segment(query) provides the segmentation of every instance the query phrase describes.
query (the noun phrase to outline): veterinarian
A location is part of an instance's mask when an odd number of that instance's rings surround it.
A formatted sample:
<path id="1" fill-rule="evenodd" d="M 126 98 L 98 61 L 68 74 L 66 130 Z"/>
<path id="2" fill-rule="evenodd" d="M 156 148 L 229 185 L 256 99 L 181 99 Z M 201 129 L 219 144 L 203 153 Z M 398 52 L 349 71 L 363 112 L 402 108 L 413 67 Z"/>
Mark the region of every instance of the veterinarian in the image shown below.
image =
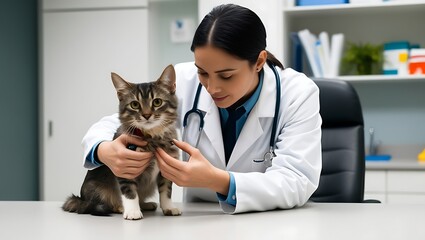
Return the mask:
<path id="1" fill-rule="evenodd" d="M 233 213 L 293 208 L 305 204 L 318 186 L 321 169 L 321 118 L 319 112 L 319 91 L 315 83 L 303 74 L 284 67 L 273 55 L 266 50 L 266 32 L 263 24 L 257 14 L 246 8 L 230 4 L 216 7 L 202 20 L 195 33 L 191 48 L 194 54 L 195 62 L 178 64 L 175 67 L 177 88 L 176 93 L 179 99 L 180 126 L 183 140 L 174 142 L 184 153 L 184 161 L 173 158 L 159 148 L 155 153 L 130 151 L 126 148 L 129 143 L 141 146 L 147 143 L 138 137 L 123 135 L 112 141 L 112 137 L 120 123 L 116 115 L 105 117 L 91 127 L 82 141 L 85 153 L 85 167 L 91 169 L 105 163 L 118 177 L 133 178 L 143 172 L 153 155 L 156 154 L 161 174 L 178 185 L 184 187 L 184 201 L 217 201 L 225 213 Z"/>

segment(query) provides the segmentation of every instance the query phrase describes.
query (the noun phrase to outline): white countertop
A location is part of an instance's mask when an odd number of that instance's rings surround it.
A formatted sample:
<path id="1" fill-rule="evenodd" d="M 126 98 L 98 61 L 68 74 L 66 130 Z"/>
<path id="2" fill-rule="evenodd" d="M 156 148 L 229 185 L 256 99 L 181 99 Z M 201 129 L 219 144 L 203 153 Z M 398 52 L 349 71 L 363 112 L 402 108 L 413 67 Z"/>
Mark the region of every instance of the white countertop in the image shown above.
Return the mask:
<path id="1" fill-rule="evenodd" d="M 121 215 L 114 215 L 110 217 L 101 217 L 64 212 L 60 208 L 61 202 L 0 202 L 0 239 L 29 239 L 34 240 L 41 239 L 45 240 L 56 239 L 89 240 L 103 239 L 170 239 L 175 240 L 182 239 L 186 240 L 229 239 L 262 239 L 266 240 L 275 239 L 324 239 L 329 240 L 336 239 L 340 240 L 361 239 L 425 239 L 425 204 L 412 205 L 406 204 L 360 204 L 338 203 L 309 203 L 303 207 L 294 209 L 232 215 L 223 214 L 217 204 L 194 203 L 188 204 L 180 204 L 184 215 L 175 217 L 165 216 L 158 210 L 154 212 L 144 212 L 145 219 L 134 221 L 124 220 Z"/>
<path id="2" fill-rule="evenodd" d="M 417 155 L 424 150 L 424 144 L 415 144 L 413 145 L 385 145 L 379 146 L 379 154 L 388 155 L 393 157 L 388 161 L 366 161 L 366 170 L 395 170 L 408 171 L 417 170 L 421 171 L 425 170 L 425 163 L 417 161 Z M 368 152 L 368 150 L 365 151 Z"/>
<path id="3" fill-rule="evenodd" d="M 425 162 L 420 162 L 416 160 L 410 159 L 392 159 L 388 161 L 366 161 L 366 170 L 425 170 Z"/>

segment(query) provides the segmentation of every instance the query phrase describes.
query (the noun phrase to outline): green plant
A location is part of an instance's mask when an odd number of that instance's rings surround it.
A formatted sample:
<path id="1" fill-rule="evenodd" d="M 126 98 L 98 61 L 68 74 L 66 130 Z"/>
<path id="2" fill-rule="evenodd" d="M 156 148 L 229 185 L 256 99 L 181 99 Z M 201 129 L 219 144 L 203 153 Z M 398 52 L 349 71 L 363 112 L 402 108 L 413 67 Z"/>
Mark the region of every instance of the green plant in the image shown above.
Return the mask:
<path id="1" fill-rule="evenodd" d="M 365 44 L 361 43 L 357 44 L 348 42 L 347 47 L 344 56 L 342 60 L 342 70 L 343 74 L 367 75 L 374 74 L 378 74 L 382 71 L 383 53 L 383 44 L 375 45 L 367 43 Z"/>

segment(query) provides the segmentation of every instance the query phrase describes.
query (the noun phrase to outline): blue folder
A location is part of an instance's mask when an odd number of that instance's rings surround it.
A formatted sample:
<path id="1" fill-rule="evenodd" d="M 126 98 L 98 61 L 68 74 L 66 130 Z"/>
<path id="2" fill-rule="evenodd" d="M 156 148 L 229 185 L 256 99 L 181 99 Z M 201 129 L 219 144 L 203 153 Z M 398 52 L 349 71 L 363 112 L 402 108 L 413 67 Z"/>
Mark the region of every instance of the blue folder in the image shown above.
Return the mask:
<path id="1" fill-rule="evenodd" d="M 292 66 L 293 69 L 299 72 L 303 72 L 303 48 L 297 32 L 291 32 L 290 37 L 291 35 L 292 45 L 292 53 L 291 60 L 293 65 Z"/>

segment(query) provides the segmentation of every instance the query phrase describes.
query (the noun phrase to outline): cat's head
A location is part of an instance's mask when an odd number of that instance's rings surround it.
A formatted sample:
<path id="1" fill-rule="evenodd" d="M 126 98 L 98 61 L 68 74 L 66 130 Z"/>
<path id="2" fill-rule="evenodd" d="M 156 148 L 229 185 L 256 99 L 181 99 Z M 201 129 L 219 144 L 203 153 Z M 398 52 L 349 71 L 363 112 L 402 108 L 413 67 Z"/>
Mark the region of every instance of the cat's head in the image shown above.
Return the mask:
<path id="1" fill-rule="evenodd" d="M 164 69 L 162 74 L 158 80 L 150 82 L 137 84 L 128 82 L 115 73 L 111 74 L 112 81 L 117 91 L 117 95 L 119 100 L 119 117 L 122 125 L 127 133 L 134 134 L 139 134 L 151 136 L 161 136 L 169 129 L 175 127 L 175 121 L 177 117 L 177 97 L 175 96 L 176 86 L 176 79 L 174 67 L 171 64 Z"/>

